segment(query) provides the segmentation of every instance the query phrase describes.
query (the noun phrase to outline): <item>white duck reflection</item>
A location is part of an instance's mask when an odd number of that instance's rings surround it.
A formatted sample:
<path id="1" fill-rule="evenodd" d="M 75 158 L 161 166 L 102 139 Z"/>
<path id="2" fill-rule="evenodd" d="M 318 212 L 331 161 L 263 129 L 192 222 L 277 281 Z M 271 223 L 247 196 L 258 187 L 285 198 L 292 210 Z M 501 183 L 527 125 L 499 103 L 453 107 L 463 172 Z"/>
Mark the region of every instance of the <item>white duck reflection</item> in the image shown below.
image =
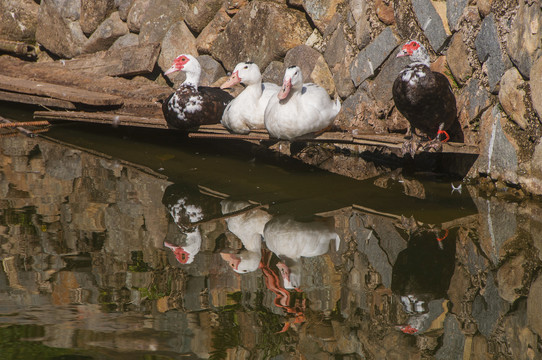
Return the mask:
<path id="1" fill-rule="evenodd" d="M 221 252 L 221 257 L 228 262 L 232 269 L 238 273 L 245 273 L 254 271 L 259 268 L 261 257 L 261 245 L 264 227 L 271 217 L 267 212 L 259 208 L 225 219 L 230 232 L 237 236 L 242 242 L 244 249 L 237 254 Z M 249 201 L 239 201 L 221 200 L 222 213 L 227 214 L 242 210 L 252 205 Z"/>
<path id="2" fill-rule="evenodd" d="M 277 255 L 282 260 L 277 266 L 281 270 L 281 274 L 283 279 L 285 289 L 291 289 L 298 288 L 300 284 L 301 274 L 302 269 L 301 264 L 301 257 L 312 257 L 325 254 L 329 249 L 331 240 L 335 240 L 335 248 L 337 252 L 340 244 L 340 239 L 335 231 L 333 218 L 320 218 L 311 222 L 300 222 L 285 216 L 280 216 L 272 219 L 265 226 L 263 234 L 267 248 Z"/>

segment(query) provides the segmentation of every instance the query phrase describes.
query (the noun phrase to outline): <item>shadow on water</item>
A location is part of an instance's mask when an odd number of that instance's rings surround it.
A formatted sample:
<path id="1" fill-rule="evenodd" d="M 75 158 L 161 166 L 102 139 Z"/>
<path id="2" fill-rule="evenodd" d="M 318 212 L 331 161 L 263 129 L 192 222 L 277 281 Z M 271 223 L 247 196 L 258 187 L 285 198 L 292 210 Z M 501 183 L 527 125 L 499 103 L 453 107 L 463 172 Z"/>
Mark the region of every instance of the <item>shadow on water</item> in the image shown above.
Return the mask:
<path id="1" fill-rule="evenodd" d="M 121 129 L 75 124 L 55 125 L 45 138 L 30 139 L 20 136 L 0 140 L 0 261 L 0 354 L 2 359 L 45 359 L 301 358 L 431 358 L 444 359 L 492 357 L 516 359 L 540 358 L 542 278 L 538 278 L 542 227 L 541 204 L 534 202 L 517 203 L 479 196 L 477 189 L 443 176 L 408 177 L 396 168 L 369 180 L 358 181 L 319 170 L 294 161 L 257 150 L 252 145 L 215 141 L 193 141 L 173 132 Z"/>

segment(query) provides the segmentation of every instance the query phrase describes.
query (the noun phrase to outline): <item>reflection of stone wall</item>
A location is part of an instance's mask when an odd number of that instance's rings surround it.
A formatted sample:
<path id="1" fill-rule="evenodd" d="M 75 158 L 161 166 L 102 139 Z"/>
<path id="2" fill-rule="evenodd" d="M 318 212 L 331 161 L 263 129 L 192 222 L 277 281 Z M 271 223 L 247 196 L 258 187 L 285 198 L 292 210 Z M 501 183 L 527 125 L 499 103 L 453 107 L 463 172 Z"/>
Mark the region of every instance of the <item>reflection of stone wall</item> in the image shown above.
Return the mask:
<path id="1" fill-rule="evenodd" d="M 235 357 L 263 357 L 271 351 L 287 352 L 308 358 L 328 358 L 336 355 L 367 358 L 451 358 L 493 356 L 506 358 L 541 357 L 537 344 L 540 333 L 540 239 L 542 212 L 538 203 L 510 204 L 496 197 L 486 199 L 472 192 L 479 213 L 444 224 L 416 224 L 414 220 L 390 216 L 384 217 L 346 209 L 334 213 L 335 230 L 341 238 L 339 250 L 300 259 L 303 267 L 299 299 L 307 301 L 303 321 L 295 322 L 296 317 L 275 305 L 276 294 L 266 289 L 260 269 L 248 274 L 235 274 L 216 252 L 226 248 L 234 251 L 242 249 L 241 240 L 228 230 L 224 218 L 199 225 L 203 241 L 195 262 L 187 266 L 178 264 L 169 250 L 162 247 L 164 239 L 179 244 L 185 239 L 161 202 L 168 182 L 118 162 L 46 142 L 19 137 L 6 139 L 1 146 L 0 169 L 0 227 L 0 302 L 8 304 L 13 321 L 25 323 L 29 311 L 44 327 L 46 346 L 69 348 L 91 346 L 137 353 L 151 352 L 159 349 L 186 354 L 192 352 L 203 358 L 213 351 Z M 408 309 L 400 299 L 408 294 L 423 302 L 420 313 Z M 422 280 L 440 275 L 444 289 L 430 290 Z M 418 330 L 415 340 L 399 330 L 398 325 L 407 325 Z M 290 330 L 279 334 L 285 322 L 290 323 Z"/>

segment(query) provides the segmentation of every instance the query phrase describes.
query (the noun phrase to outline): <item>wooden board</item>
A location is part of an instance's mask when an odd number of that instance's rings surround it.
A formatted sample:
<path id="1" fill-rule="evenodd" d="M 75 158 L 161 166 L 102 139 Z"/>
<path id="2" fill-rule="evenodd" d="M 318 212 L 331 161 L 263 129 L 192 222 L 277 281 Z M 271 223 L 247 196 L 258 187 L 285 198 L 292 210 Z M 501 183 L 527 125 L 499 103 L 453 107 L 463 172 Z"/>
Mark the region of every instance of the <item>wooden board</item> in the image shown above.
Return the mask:
<path id="1" fill-rule="evenodd" d="M 0 100 L 9 102 L 29 104 L 36 105 L 74 110 L 76 108 L 74 104 L 68 101 L 46 97 L 17 93 L 12 92 L 0 91 Z"/>
<path id="2" fill-rule="evenodd" d="M 123 99 L 117 96 L 80 89 L 79 88 L 53 84 L 45 82 L 22 79 L 3 75 L 0 75 L 0 90 L 6 91 L 40 96 L 44 96 L 76 103 L 98 106 L 119 106 L 123 104 Z"/>
<path id="3" fill-rule="evenodd" d="M 153 128 L 167 129 L 168 127 L 167 123 L 163 117 L 142 117 L 126 114 L 121 114 L 98 112 L 66 111 L 36 111 L 33 118 L 40 119 L 70 121 L 88 122 L 93 123 L 108 124 L 114 126 L 131 126 Z"/>
<path id="4" fill-rule="evenodd" d="M 47 63 L 43 63 L 43 67 L 48 67 L 61 68 L 66 70 L 83 72 L 87 74 L 93 74 L 101 77 L 106 75 L 111 76 L 131 76 L 152 73 L 160 52 L 160 44 L 156 43 L 137 45 L 114 50 L 102 51 L 87 55 L 83 55 L 70 60 L 64 60 Z"/>

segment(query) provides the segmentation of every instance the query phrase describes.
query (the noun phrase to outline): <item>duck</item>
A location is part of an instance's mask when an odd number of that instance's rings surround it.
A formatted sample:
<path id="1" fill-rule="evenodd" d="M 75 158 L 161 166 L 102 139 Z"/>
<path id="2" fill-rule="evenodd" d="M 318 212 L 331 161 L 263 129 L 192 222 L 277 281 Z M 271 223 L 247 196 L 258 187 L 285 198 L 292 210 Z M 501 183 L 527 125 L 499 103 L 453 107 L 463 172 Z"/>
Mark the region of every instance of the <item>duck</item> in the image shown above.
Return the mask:
<path id="1" fill-rule="evenodd" d="M 213 87 L 199 86 L 199 82 L 201 73 L 201 66 L 198 61 L 194 56 L 187 54 L 181 54 L 174 61 L 172 65 L 163 75 L 169 75 L 177 71 L 183 71 L 186 75 L 186 79 L 175 92 L 170 95 L 162 105 L 162 110 L 169 127 L 179 130 L 187 130 L 202 125 L 219 123 L 222 117 L 224 110 L 230 101 L 233 100 L 233 96 L 227 92 L 221 89 Z"/>
<path id="2" fill-rule="evenodd" d="M 186 236 L 185 243 L 183 246 L 176 245 L 166 241 L 164 241 L 164 246 L 172 250 L 178 262 L 183 265 L 190 264 L 194 261 L 195 257 L 199 252 L 201 247 L 202 239 L 199 227 L 195 227 L 193 230 L 185 232 Z"/>
<path id="3" fill-rule="evenodd" d="M 325 89 L 313 83 L 303 83 L 303 78 L 301 70 L 298 66 L 290 66 L 285 71 L 283 79 L 283 83 L 277 95 L 271 98 L 265 110 L 264 119 L 265 126 L 270 136 L 278 139 L 291 140 L 303 135 L 315 132 L 320 132 L 330 127 L 341 108 L 340 100 L 332 101 Z"/>
<path id="4" fill-rule="evenodd" d="M 261 248 L 264 226 L 271 218 L 270 214 L 260 208 L 256 208 L 225 219 L 228 230 L 239 238 L 243 245 L 243 249 L 237 254 L 225 252 L 220 253 L 222 259 L 226 261 L 235 272 L 241 274 L 255 271 L 259 268 L 261 259 Z M 243 210 L 254 205 L 247 201 L 234 201 L 226 199 L 221 201 L 222 212 L 224 215 Z"/>
<path id="5" fill-rule="evenodd" d="M 432 71 L 430 67 L 430 59 L 426 48 L 416 40 L 411 40 L 404 44 L 397 57 L 410 56 L 411 63 L 401 70 L 393 84 L 392 91 L 393 98 L 396 108 L 407 120 L 410 126 L 407 135 L 412 135 L 410 142 L 405 142 L 402 149 L 403 155 L 409 152 L 413 158 L 418 149 L 434 149 L 438 151 L 442 146 L 441 141 L 445 142 L 450 139 L 449 130 L 456 120 L 457 116 L 456 100 L 447 77 L 441 73 Z M 434 139 L 421 145 L 418 138 L 417 131 L 423 136 Z"/>
<path id="6" fill-rule="evenodd" d="M 221 89 L 228 88 L 240 83 L 246 86 L 244 90 L 233 100 L 227 106 L 222 116 L 221 123 L 229 130 L 234 133 L 246 134 L 255 129 L 265 129 L 264 120 L 264 113 L 270 98 L 277 95 L 280 89 L 278 85 L 266 82 L 262 83 L 262 77 L 258 65 L 253 62 L 242 62 L 237 64 L 228 80 L 221 85 Z"/>
<path id="7" fill-rule="evenodd" d="M 281 261 L 276 265 L 280 270 L 285 289 L 294 289 L 299 288 L 301 277 L 301 257 L 313 257 L 322 255 L 328 252 L 331 240 L 335 240 L 335 250 L 338 251 L 340 244 L 340 238 L 335 230 L 333 218 L 319 218 L 310 222 L 300 222 L 288 216 L 277 216 L 267 222 L 264 228 L 263 235 L 264 241 L 267 248 L 278 256 Z"/>

